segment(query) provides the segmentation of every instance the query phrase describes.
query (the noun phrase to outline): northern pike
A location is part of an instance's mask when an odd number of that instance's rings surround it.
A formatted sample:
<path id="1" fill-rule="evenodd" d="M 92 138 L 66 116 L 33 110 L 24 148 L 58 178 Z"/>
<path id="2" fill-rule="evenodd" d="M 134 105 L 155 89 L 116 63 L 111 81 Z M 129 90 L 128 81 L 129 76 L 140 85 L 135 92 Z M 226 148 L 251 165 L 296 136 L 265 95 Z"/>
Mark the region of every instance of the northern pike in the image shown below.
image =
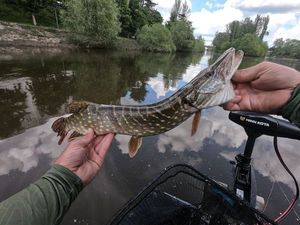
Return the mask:
<path id="1" fill-rule="evenodd" d="M 192 125 L 192 135 L 196 132 L 200 116 L 201 109 L 219 105 L 231 100 L 235 96 L 232 84 L 231 79 L 241 62 L 243 57 L 243 52 L 230 48 L 223 53 L 214 63 L 201 71 L 188 83 L 171 96 L 159 102 L 152 104 L 136 106 L 126 105 L 106 105 L 83 101 L 73 102 L 68 105 L 67 110 L 71 115 L 67 117 L 62 117 L 58 119 L 53 123 L 52 128 L 60 138 L 58 143 L 60 145 L 70 130 L 74 132 L 70 135 L 69 140 L 85 134 L 89 128 L 93 129 L 97 135 L 109 133 L 125 134 L 131 136 L 129 143 L 129 156 L 132 157 L 136 154 L 142 143 L 142 137 L 156 135 L 170 130 L 177 126 L 187 119 L 193 114 L 195 114 Z"/>

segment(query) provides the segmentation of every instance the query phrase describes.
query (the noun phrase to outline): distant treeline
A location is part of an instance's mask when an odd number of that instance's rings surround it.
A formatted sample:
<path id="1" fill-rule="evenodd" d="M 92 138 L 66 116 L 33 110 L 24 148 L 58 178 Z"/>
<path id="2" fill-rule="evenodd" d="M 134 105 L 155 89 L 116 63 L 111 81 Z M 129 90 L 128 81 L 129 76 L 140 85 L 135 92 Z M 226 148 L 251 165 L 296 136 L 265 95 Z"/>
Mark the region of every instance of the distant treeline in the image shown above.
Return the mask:
<path id="1" fill-rule="evenodd" d="M 292 39 L 288 39 L 284 41 L 282 38 L 278 38 L 280 39 L 275 40 L 272 47 L 270 49 L 270 56 L 279 57 L 284 57 L 295 58 L 300 59 L 300 40 Z"/>
<path id="2" fill-rule="evenodd" d="M 295 58 L 300 59 L 300 40 L 292 39 L 282 40 L 284 39 L 280 38 L 274 41 L 273 46 L 268 49 L 268 44 L 262 40 L 268 34 L 267 27 L 268 29 L 269 18 L 268 16 L 264 17 L 260 15 L 257 15 L 254 21 L 249 18 L 246 18 L 242 21 L 234 21 L 226 25 L 226 31 L 216 33 L 213 42 L 214 49 L 218 52 L 222 52 L 228 48 L 233 47 L 243 50 L 247 56 L 261 57 L 267 54 L 272 57 L 284 57 Z"/>
<path id="3" fill-rule="evenodd" d="M 48 0 L 2 0 L 0 3 L 0 20 L 61 28 L 74 32 L 83 34 L 94 38 L 105 46 L 109 47 L 114 41 L 119 36 L 127 38 L 137 39 L 144 49 L 151 51 L 171 52 L 176 50 L 179 51 L 204 51 L 204 41 L 201 37 L 195 38 L 193 34 L 193 28 L 191 23 L 188 19 L 190 10 L 186 2 L 180 0 L 176 0 L 171 13 L 170 19 L 164 26 L 162 16 L 155 8 L 156 4 L 151 0 Z M 86 40 L 81 40 L 74 36 L 74 42 L 80 43 Z"/>

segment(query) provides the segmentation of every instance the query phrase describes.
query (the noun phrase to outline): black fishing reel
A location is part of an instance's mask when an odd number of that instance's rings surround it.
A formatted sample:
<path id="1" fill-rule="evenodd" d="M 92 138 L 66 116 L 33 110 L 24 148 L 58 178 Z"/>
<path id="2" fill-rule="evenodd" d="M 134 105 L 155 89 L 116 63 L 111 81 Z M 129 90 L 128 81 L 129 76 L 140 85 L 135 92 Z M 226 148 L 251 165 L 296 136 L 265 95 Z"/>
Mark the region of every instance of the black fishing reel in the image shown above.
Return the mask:
<path id="1" fill-rule="evenodd" d="M 256 206 L 256 195 L 254 196 L 251 190 L 254 188 L 252 176 L 253 176 L 253 172 L 250 165 L 252 153 L 256 138 L 262 135 L 274 136 L 274 148 L 278 158 L 284 167 L 294 180 L 296 188 L 296 192 L 294 200 L 298 198 L 299 194 L 299 188 L 296 180 L 294 176 L 285 164 L 279 152 L 277 144 L 277 137 L 281 137 L 300 140 L 300 128 L 294 124 L 291 123 L 285 120 L 276 118 L 269 115 L 265 114 L 250 112 L 234 111 L 236 112 L 230 112 L 229 119 L 243 127 L 248 137 L 246 144 L 245 149 L 243 154 L 239 154 L 235 157 L 236 161 L 235 173 L 234 190 L 237 196 L 249 202 L 252 206 Z M 283 218 L 291 210 L 295 203 L 295 200 L 289 206 L 284 215 L 283 214 L 274 221 L 277 222 Z"/>

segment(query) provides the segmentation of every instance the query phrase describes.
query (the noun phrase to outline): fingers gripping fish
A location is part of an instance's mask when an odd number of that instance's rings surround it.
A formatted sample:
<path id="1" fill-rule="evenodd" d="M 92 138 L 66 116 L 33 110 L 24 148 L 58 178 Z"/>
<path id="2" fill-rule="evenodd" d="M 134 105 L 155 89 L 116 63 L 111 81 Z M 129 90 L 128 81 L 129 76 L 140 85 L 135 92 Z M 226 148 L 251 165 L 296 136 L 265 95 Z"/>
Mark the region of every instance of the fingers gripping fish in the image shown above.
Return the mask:
<path id="1" fill-rule="evenodd" d="M 195 114 L 192 126 L 192 136 L 196 133 L 200 117 L 201 109 L 210 107 L 222 104 L 230 100 L 234 97 L 234 92 L 231 79 L 241 62 L 243 57 L 243 52 L 231 48 L 226 51 L 211 65 L 202 71 L 187 84 L 168 98 L 153 104 L 137 106 L 123 105 L 109 105 L 97 104 L 83 101 L 71 103 L 68 107 L 68 112 L 73 114 L 67 117 L 62 117 L 58 119 L 53 123 L 52 128 L 60 138 L 59 143 L 60 145 L 70 130 L 74 132 L 70 135 L 69 140 L 85 134 L 90 127 L 99 135 L 109 133 L 125 134 L 131 136 L 129 143 L 129 153 L 130 157 L 134 157 L 142 143 L 142 137 L 160 134 L 170 130 L 180 124 L 187 119 L 193 114 Z"/>

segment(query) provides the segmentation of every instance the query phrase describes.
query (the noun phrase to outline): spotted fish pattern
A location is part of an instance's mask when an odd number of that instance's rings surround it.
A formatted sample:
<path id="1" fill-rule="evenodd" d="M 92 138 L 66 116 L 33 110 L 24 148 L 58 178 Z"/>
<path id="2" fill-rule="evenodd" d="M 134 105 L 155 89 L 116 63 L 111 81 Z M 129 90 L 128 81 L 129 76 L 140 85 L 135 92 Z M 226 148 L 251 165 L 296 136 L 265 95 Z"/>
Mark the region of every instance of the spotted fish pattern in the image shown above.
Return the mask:
<path id="1" fill-rule="evenodd" d="M 187 119 L 193 114 L 195 114 L 192 127 L 192 135 L 196 132 L 200 116 L 201 109 L 222 104 L 232 99 L 234 95 L 231 79 L 241 62 L 243 57 L 243 52 L 230 48 L 219 57 L 214 64 L 203 70 L 193 79 L 186 85 L 168 98 L 154 104 L 138 106 L 122 105 L 106 105 L 93 103 L 84 101 L 71 103 L 68 107 L 68 112 L 73 114 L 67 117 L 61 117 L 53 123 L 52 128 L 60 136 L 59 145 L 71 129 L 75 131 L 70 135 L 69 139 L 85 134 L 90 127 L 99 135 L 109 133 L 123 134 L 133 136 L 129 142 L 129 154 L 131 158 L 136 154 L 142 143 L 142 137 L 160 134 L 172 129 L 180 124 Z"/>

